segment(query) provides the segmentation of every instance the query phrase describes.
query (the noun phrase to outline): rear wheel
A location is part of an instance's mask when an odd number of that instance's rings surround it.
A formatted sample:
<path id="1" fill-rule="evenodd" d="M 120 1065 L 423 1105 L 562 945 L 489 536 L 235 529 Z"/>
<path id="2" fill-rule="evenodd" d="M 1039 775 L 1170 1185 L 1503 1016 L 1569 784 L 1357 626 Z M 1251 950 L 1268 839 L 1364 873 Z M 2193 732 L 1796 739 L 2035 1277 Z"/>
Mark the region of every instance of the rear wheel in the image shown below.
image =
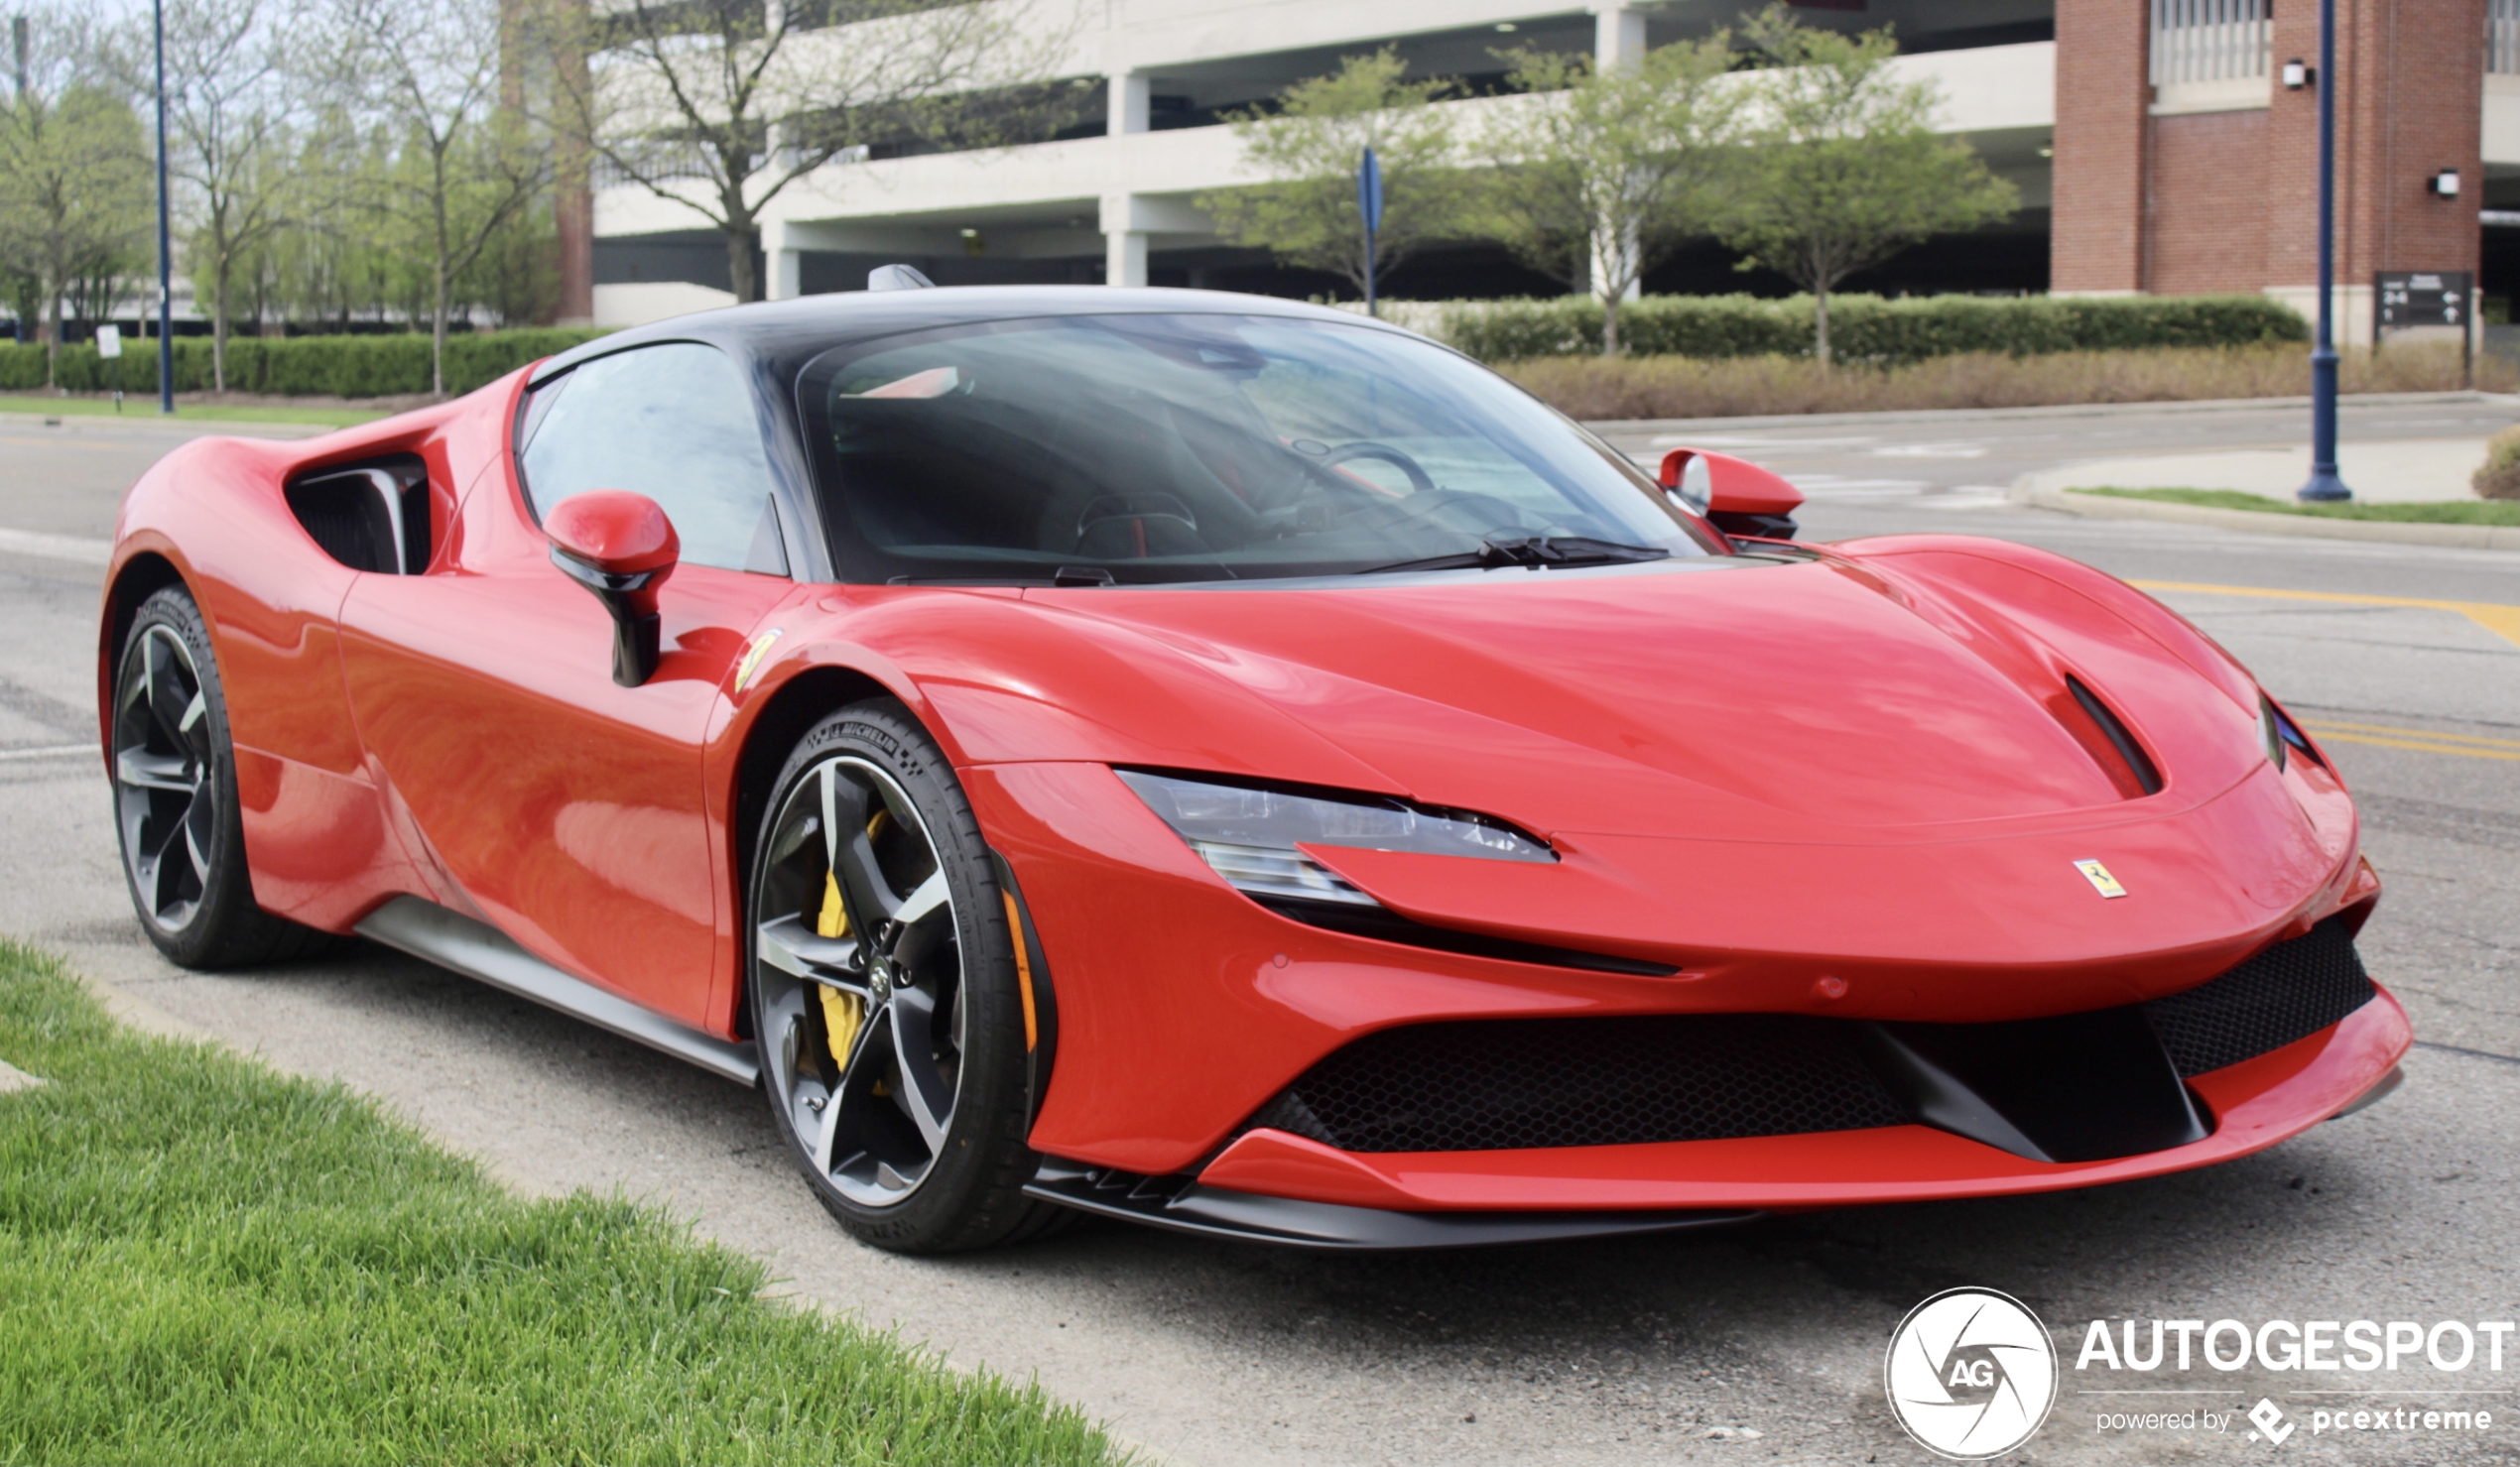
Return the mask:
<path id="1" fill-rule="evenodd" d="M 806 732 L 781 774 L 752 863 L 750 989 L 767 1100 L 818 1198 L 859 1240 L 899 1252 L 937 1253 L 988 1246 L 1041 1232 L 1067 1214 L 1021 1193 L 1038 1161 L 1023 1141 L 1029 1125 L 1024 1024 L 1007 910 L 974 818 L 943 756 L 902 705 L 885 699 L 844 708 Z"/>
<path id="2" fill-rule="evenodd" d="M 138 608 L 117 665 L 111 726 L 116 823 L 134 909 L 149 939 L 179 966 L 203 969 L 255 964 L 307 955 L 337 939 L 265 913 L 255 903 L 245 857 L 227 711 L 205 623 L 188 591 L 177 585 L 156 591 Z"/>

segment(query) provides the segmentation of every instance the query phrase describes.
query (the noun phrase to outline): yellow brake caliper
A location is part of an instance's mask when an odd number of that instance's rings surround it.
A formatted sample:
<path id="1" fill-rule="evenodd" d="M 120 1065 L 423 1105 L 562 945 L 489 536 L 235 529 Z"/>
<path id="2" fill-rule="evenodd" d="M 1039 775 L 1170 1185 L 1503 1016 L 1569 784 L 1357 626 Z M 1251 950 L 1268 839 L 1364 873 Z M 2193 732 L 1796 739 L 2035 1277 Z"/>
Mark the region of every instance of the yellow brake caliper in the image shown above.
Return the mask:
<path id="1" fill-rule="evenodd" d="M 825 985 L 816 985 L 822 1005 L 834 1067 L 834 1085 L 840 1070 L 844 1068 L 863 1019 L 863 1005 L 860 997 Z M 839 939 L 849 934 L 848 917 L 834 873 L 827 873 L 821 907 L 815 924 L 818 936 Z"/>

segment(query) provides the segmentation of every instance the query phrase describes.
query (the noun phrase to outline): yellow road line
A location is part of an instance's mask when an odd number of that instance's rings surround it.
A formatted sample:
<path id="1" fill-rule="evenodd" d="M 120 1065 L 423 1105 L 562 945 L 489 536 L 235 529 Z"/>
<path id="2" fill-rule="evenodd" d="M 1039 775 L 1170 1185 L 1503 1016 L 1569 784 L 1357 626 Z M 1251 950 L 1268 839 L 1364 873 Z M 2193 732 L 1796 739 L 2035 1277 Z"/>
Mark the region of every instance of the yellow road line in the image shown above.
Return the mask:
<path id="1" fill-rule="evenodd" d="M 2520 751 L 2520 741 L 2354 722 L 2319 719 L 2307 721 L 2307 725 L 2327 730 L 2338 730 L 2355 733 L 2404 736 L 2426 740 L 2478 745 Z"/>
<path id="2" fill-rule="evenodd" d="M 2347 743 L 2398 748 L 2418 751 L 2505 761 L 2520 762 L 2520 751 L 2505 751 L 2360 735 L 2330 732 L 2311 725 L 2305 725 L 2325 743 Z"/>
<path id="3" fill-rule="evenodd" d="M 2284 589 L 2167 581 L 2137 581 L 2131 583 L 2148 591 L 2164 591 L 2453 611 L 2464 615 L 2480 626 L 2520 646 L 2520 606 L 2501 604 Z"/>

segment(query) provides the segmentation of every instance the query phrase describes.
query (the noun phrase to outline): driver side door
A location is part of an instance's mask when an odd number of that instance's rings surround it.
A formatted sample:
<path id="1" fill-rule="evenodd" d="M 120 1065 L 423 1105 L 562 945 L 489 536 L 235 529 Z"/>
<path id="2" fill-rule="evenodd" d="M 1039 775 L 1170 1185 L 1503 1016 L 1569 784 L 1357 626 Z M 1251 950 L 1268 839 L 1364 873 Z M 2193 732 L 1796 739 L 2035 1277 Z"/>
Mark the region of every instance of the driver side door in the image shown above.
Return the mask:
<path id="1" fill-rule="evenodd" d="M 496 463 L 471 486 L 459 516 L 463 544 L 448 574 L 367 578 L 342 609 L 345 679 L 373 778 L 433 899 L 496 926 L 542 958 L 690 1026 L 702 1024 L 717 959 L 720 918 L 701 773 L 701 747 L 752 629 L 790 592 L 760 416 L 740 371 L 713 346 L 669 342 L 595 359 L 538 388 L 524 404 L 514 473 Z M 685 550 L 659 595 L 663 654 L 653 676 L 636 688 L 612 680 L 612 624 L 602 605 L 553 564 L 539 519 L 568 495 L 596 488 L 626 489 L 655 499 L 674 524 Z"/>

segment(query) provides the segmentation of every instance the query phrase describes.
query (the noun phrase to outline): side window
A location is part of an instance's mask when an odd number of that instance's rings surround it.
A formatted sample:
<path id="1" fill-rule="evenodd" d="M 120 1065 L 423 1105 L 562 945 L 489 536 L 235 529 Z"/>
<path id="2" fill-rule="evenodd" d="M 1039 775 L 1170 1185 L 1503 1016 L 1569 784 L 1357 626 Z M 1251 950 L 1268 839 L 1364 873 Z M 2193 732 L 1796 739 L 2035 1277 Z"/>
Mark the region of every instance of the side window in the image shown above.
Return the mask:
<path id="1" fill-rule="evenodd" d="M 623 489 L 648 496 L 664 509 L 680 537 L 684 561 L 784 575 L 787 569 L 753 390 L 732 361 L 714 347 L 697 343 L 666 343 L 593 360 L 537 391 L 528 407 L 519 468 L 539 518 L 572 495 L 594 489 Z"/>

